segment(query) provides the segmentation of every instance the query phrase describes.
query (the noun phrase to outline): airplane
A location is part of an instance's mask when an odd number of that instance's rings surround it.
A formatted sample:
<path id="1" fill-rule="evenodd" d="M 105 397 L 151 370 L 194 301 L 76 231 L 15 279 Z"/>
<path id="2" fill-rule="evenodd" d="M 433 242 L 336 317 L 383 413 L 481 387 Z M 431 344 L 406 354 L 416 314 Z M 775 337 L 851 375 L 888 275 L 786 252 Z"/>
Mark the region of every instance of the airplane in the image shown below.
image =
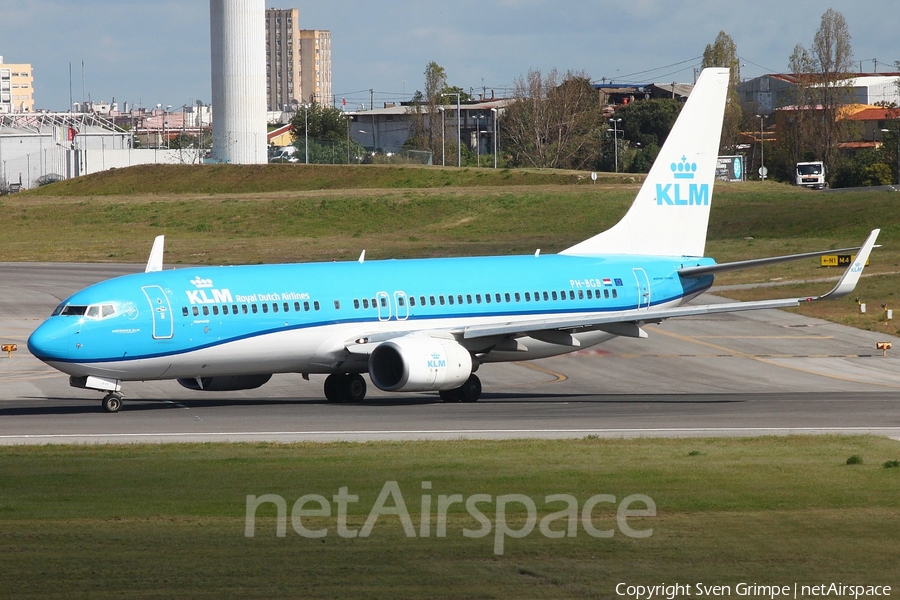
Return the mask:
<path id="1" fill-rule="evenodd" d="M 366 260 L 364 250 L 357 261 L 163 269 L 164 236 L 155 239 L 145 271 L 94 284 L 64 300 L 28 339 L 28 349 L 35 357 L 70 376 L 70 386 L 103 392 L 102 407 L 113 414 L 123 406 L 122 382 L 173 379 L 188 389 L 200 391 L 246 390 L 262 386 L 276 373 L 325 374 L 324 395 L 331 402 L 363 402 L 367 390 L 364 372 L 376 387 L 387 392 L 437 392 L 445 402 L 475 402 L 483 390 L 476 371 L 483 364 L 545 358 L 586 348 L 620 336 L 646 339 L 645 325 L 676 317 L 786 307 L 845 296 L 855 288 L 880 230 L 873 230 L 861 247 L 718 264 L 704 253 L 729 73 L 728 69 L 704 69 L 626 216 L 611 228 L 555 254 L 395 260 Z M 710 288 L 717 273 L 828 254 L 858 252 L 834 288 L 821 296 L 705 305 L 687 304 Z"/>

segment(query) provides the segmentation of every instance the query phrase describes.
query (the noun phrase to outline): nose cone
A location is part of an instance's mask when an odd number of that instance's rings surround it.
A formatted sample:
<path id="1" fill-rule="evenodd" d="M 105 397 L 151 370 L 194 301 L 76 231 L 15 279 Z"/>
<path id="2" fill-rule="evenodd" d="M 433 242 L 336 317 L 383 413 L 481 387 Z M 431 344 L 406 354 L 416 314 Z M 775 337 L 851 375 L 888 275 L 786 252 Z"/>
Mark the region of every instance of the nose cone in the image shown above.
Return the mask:
<path id="1" fill-rule="evenodd" d="M 51 317 L 36 329 L 28 339 L 27 346 L 30 353 L 37 358 L 46 362 L 68 359 L 69 351 L 70 327 L 65 323 L 60 322 L 58 318 Z"/>

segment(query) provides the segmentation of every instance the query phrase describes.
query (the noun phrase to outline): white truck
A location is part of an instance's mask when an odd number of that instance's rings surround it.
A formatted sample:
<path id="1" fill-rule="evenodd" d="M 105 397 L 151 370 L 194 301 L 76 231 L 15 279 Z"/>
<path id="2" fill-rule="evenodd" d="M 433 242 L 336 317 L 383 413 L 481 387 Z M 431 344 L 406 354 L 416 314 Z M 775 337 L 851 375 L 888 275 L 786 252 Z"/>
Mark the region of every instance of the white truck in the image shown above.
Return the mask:
<path id="1" fill-rule="evenodd" d="M 816 189 L 824 189 L 827 185 L 825 178 L 825 169 L 823 161 L 813 161 L 811 162 L 800 162 L 796 163 L 794 181 L 795 185 Z"/>

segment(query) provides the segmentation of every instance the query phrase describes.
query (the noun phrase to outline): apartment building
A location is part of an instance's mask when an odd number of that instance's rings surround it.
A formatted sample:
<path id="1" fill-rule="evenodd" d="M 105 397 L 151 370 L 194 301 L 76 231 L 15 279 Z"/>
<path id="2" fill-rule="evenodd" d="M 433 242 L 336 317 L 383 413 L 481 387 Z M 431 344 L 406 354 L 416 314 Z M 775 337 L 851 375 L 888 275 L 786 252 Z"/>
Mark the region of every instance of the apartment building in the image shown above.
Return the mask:
<path id="1" fill-rule="evenodd" d="M 300 46 L 301 74 L 301 97 L 303 102 L 313 102 L 330 105 L 332 101 L 331 66 L 331 35 L 329 30 L 302 30 L 299 32 Z"/>
<path id="2" fill-rule="evenodd" d="M 320 30 L 301 30 L 299 26 L 299 9 L 266 9 L 267 106 L 269 111 L 281 111 L 293 104 L 302 104 L 313 101 L 323 103 L 331 103 L 331 40 L 330 31 Z"/>
<path id="3" fill-rule="evenodd" d="M 21 113 L 29 113 L 34 111 L 33 71 L 31 64 L 20 64 L 4 63 L 0 55 L 0 114 Z"/>

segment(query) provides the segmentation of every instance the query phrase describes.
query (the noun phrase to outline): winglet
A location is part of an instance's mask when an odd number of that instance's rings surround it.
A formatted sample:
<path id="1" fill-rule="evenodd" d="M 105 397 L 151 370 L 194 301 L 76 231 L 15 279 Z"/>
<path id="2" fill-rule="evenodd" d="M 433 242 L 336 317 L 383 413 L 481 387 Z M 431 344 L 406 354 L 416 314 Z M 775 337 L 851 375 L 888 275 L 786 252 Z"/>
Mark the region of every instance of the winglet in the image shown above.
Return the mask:
<path id="1" fill-rule="evenodd" d="M 155 238 L 148 261 L 146 267 L 145 272 L 158 272 L 163 270 L 164 240 L 164 235 L 160 235 Z"/>
<path id="2" fill-rule="evenodd" d="M 810 298 L 810 300 L 821 300 L 838 298 L 845 296 L 854 290 L 859 280 L 880 232 L 880 229 L 875 229 L 870 234 L 860 249 L 853 262 L 846 270 L 837 284 L 832 290 L 821 296 L 814 298 Z"/>

